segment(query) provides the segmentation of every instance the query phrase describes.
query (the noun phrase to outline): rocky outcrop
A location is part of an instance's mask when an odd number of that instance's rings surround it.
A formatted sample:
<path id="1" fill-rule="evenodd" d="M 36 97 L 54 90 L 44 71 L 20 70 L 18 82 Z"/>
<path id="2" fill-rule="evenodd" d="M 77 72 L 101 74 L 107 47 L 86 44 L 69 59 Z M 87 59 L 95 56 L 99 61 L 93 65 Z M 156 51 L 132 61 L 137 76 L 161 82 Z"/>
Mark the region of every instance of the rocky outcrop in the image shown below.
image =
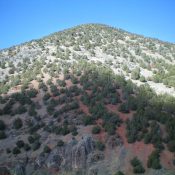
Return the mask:
<path id="1" fill-rule="evenodd" d="M 25 175 L 25 166 L 21 164 L 17 164 L 14 171 L 14 175 Z"/>
<path id="2" fill-rule="evenodd" d="M 95 152 L 91 152 L 93 153 L 89 154 L 87 161 L 88 165 L 90 166 L 90 165 L 95 163 L 104 159 L 104 153 L 99 151 Z"/>
<path id="3" fill-rule="evenodd" d="M 94 149 L 94 144 L 91 137 L 87 137 L 83 138 L 74 148 L 73 146 L 72 153 L 73 160 L 72 163 L 72 168 L 75 168 L 82 169 L 86 168 L 86 163 L 88 156 Z"/>
<path id="4" fill-rule="evenodd" d="M 38 167 L 44 167 L 57 169 L 62 170 L 66 170 L 66 171 L 86 169 L 88 157 L 94 150 L 95 149 L 95 145 L 93 140 L 92 137 L 88 136 L 84 136 L 78 143 L 75 139 L 72 140 L 67 144 L 63 147 L 57 147 L 54 149 L 48 154 L 40 154 L 40 156 L 36 159 L 36 163 Z"/>
<path id="5" fill-rule="evenodd" d="M 61 156 L 60 156 L 56 150 L 53 150 L 49 155 L 46 160 L 45 162 L 47 167 L 50 168 L 59 169 L 63 160 Z"/>

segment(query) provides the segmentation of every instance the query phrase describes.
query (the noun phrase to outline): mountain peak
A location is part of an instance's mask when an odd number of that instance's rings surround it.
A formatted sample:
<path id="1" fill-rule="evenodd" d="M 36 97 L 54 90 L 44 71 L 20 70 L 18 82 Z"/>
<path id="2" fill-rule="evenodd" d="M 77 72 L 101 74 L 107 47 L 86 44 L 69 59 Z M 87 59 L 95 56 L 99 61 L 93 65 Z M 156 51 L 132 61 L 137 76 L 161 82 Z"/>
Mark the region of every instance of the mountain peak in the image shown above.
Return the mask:
<path id="1" fill-rule="evenodd" d="M 9 169 L 17 174 L 27 172 L 43 174 L 48 173 L 54 175 L 58 173 L 99 174 L 131 174 L 131 170 L 135 173 L 145 173 L 151 175 L 158 173 L 162 175 L 174 172 L 175 132 L 174 126 L 175 122 L 175 79 L 175 44 L 164 42 L 134 34 L 102 24 L 84 24 L 69 29 L 54 33 L 48 36 L 0 51 L 0 73 L 1 77 L 0 88 L 0 137 L 1 141 L 0 148 L 0 171 L 10 174 Z"/>

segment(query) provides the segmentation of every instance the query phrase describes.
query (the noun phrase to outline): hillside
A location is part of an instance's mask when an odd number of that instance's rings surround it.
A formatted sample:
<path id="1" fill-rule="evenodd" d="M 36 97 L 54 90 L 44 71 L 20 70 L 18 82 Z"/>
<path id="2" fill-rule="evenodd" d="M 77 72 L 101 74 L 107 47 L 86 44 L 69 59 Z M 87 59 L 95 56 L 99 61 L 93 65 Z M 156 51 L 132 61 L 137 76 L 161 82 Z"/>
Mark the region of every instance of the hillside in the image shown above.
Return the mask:
<path id="1" fill-rule="evenodd" d="M 118 175 L 124 174 L 128 175 L 138 173 L 150 175 L 158 174 L 163 175 L 172 175 L 175 171 L 175 103 L 175 52 L 175 45 L 173 44 L 141 36 L 100 24 L 86 24 L 52 34 L 39 40 L 35 40 L 0 51 L 0 95 L 0 174 L 30 175 L 39 174 L 59 174 Z"/>

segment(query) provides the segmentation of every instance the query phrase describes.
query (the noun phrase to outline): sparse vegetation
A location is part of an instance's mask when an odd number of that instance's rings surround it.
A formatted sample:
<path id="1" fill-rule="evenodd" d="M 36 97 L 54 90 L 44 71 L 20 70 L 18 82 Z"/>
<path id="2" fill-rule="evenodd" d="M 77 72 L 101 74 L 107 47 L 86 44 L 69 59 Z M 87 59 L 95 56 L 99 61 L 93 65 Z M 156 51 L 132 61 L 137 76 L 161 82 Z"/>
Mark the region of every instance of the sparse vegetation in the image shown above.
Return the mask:
<path id="1" fill-rule="evenodd" d="M 0 138 L 2 143 L 9 143 L 8 148 L 3 152 L 4 148 L 0 146 L 3 155 L 9 162 L 9 158 L 16 160 L 22 158 L 23 153 L 28 154 L 29 162 L 34 160 L 30 156 L 36 156 L 35 164 L 42 163 L 38 166 L 46 165 L 46 157 L 52 155 L 56 149 L 63 151 L 67 157 L 68 155 L 65 149 L 70 146 L 70 137 L 72 137 L 72 147 L 77 146 L 80 138 L 80 144 L 84 133 L 91 134 L 95 142 L 91 146 L 96 148 L 93 153 L 101 153 L 92 157 L 94 164 L 103 157 L 105 150 L 110 151 L 109 147 L 125 144 L 122 135 L 126 128 L 126 136 L 132 151 L 132 143 L 136 142 L 146 147 L 153 146 L 155 150 L 148 157 L 147 168 L 159 169 L 165 166 L 160 164 L 161 160 L 160 153 L 164 150 L 171 155 L 175 153 L 175 98 L 166 94 L 164 95 L 158 95 L 148 86 L 155 85 L 158 94 L 160 89 L 156 83 L 162 83 L 166 85 L 165 92 L 169 92 L 170 88 L 175 86 L 174 75 L 175 77 L 175 68 L 174 64 L 175 54 L 175 48 L 173 44 L 163 42 L 131 34 L 124 31 L 103 25 L 92 24 L 88 24 L 58 33 L 49 36 L 40 40 L 34 40 L 23 45 L 0 51 L 0 71 L 1 75 L 0 90 L 0 117 Z M 145 172 L 145 162 L 141 163 L 140 155 L 133 158 L 130 163 L 133 167 L 133 173 L 140 174 Z M 54 161 L 56 161 L 56 169 L 60 163 L 66 161 L 56 155 L 51 166 L 55 168 Z M 76 152 L 80 157 L 80 162 L 83 156 L 82 152 Z M 41 162 L 37 158 L 40 156 L 46 156 Z M 114 175 L 123 175 L 123 172 L 119 171 Z M 133 82 L 142 84 L 138 88 Z M 169 155 L 167 162 L 172 162 L 175 160 L 170 160 Z M 85 148 L 85 152 L 87 152 L 92 149 Z M 91 159 L 86 154 L 86 158 L 90 161 Z M 23 49 L 27 54 L 23 55 Z M 114 73 L 119 72 L 121 76 Z M 40 146 L 45 143 L 49 145 Z M 47 138 L 50 142 L 45 142 Z M 170 92 L 175 93 L 173 89 Z M 78 160 L 75 165 L 78 166 Z M 84 143 L 80 146 L 84 147 Z M 127 160 L 131 160 L 127 156 Z"/>

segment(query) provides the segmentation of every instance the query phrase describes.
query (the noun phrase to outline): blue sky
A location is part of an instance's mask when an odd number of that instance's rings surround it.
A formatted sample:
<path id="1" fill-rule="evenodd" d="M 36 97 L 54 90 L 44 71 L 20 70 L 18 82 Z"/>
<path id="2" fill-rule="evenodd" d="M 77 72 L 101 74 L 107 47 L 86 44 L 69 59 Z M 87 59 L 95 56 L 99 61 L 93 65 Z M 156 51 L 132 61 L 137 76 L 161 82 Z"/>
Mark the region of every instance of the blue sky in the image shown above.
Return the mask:
<path id="1" fill-rule="evenodd" d="M 175 43 L 175 0 L 0 0 L 0 49 L 6 48 L 18 44 L 45 36 L 51 33 L 77 25 L 87 23 L 101 23 L 124 29 L 128 31 L 163 40 Z"/>

